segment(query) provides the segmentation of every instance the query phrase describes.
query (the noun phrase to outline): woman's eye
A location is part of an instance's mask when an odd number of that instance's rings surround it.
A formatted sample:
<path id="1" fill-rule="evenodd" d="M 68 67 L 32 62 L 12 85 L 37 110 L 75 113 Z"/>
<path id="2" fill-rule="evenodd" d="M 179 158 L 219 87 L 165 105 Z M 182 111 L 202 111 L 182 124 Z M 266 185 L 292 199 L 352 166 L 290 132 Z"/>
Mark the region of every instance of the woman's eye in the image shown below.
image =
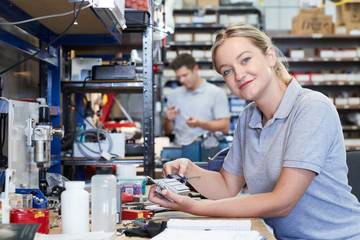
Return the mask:
<path id="1" fill-rule="evenodd" d="M 224 76 L 228 75 L 233 71 L 229 69 L 230 70 L 225 70 L 223 73 Z"/>
<path id="2" fill-rule="evenodd" d="M 246 58 L 242 60 L 242 63 L 245 64 L 250 60 L 250 58 Z"/>

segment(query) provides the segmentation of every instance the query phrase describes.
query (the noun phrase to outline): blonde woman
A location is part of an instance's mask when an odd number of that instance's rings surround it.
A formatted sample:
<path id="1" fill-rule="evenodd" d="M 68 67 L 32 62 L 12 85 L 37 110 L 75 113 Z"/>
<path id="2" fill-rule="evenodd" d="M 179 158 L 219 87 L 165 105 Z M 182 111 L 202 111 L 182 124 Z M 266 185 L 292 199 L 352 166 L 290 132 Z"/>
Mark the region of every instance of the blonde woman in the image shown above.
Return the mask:
<path id="1" fill-rule="evenodd" d="M 164 190 L 162 194 L 175 202 L 169 201 L 156 194 L 153 186 L 149 194 L 150 200 L 163 206 L 199 215 L 230 217 L 261 217 L 273 228 L 276 239 L 360 239 L 360 205 L 356 197 L 350 193 L 351 188 L 347 183 L 346 155 L 341 125 L 336 109 L 330 100 L 322 94 L 308 89 L 303 89 L 287 71 L 285 66 L 279 60 L 278 52 L 267 35 L 252 26 L 241 24 L 235 24 L 218 32 L 212 50 L 214 67 L 224 78 L 229 88 L 235 96 L 252 101 L 240 115 L 232 144 L 220 172 L 212 172 L 200 168 L 187 159 L 179 159 L 164 165 L 164 174 L 175 173 L 188 176 L 202 176 L 188 180 L 200 193 L 214 201 L 206 202 L 196 201 Z M 236 196 L 246 183 L 251 195 L 240 197 Z"/>

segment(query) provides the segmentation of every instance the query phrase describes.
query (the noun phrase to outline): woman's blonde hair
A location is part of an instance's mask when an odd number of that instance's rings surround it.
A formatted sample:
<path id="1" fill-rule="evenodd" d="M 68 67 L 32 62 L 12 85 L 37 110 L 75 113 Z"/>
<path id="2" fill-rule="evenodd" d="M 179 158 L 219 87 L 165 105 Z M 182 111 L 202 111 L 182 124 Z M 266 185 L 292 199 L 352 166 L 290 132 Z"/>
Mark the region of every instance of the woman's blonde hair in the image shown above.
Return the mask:
<path id="1" fill-rule="evenodd" d="M 215 70 L 219 73 L 220 72 L 216 65 L 215 56 L 217 48 L 220 45 L 228 38 L 235 37 L 245 37 L 251 40 L 255 46 L 257 46 L 265 54 L 269 46 L 275 48 L 277 58 L 276 63 L 274 67 L 275 73 L 278 78 L 288 84 L 291 80 L 291 75 L 289 74 L 287 69 L 288 65 L 286 59 L 281 51 L 274 45 L 269 37 L 264 33 L 255 27 L 242 23 L 236 23 L 230 25 L 226 28 L 218 31 L 216 34 L 216 38 L 211 50 L 212 54 L 212 59 Z M 284 59 L 281 62 L 280 59 Z"/>

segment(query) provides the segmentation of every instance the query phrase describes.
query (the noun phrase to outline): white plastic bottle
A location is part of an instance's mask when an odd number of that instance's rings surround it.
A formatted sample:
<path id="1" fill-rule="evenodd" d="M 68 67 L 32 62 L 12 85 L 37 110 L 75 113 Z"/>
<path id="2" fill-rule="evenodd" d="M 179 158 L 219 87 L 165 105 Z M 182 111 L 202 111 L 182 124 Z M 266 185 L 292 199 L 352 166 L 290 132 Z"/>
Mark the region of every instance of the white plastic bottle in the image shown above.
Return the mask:
<path id="1" fill-rule="evenodd" d="M 114 169 L 110 166 L 99 166 L 95 168 L 96 174 L 91 179 L 91 231 L 116 232 L 117 211 L 116 204 L 116 177 L 112 173 Z"/>
<path id="2" fill-rule="evenodd" d="M 62 234 L 72 234 L 85 233 L 89 232 L 89 193 L 84 189 L 85 185 L 85 181 L 69 181 L 65 183 L 65 188 L 66 190 L 62 192 L 61 197 L 61 208 L 62 230 Z"/>

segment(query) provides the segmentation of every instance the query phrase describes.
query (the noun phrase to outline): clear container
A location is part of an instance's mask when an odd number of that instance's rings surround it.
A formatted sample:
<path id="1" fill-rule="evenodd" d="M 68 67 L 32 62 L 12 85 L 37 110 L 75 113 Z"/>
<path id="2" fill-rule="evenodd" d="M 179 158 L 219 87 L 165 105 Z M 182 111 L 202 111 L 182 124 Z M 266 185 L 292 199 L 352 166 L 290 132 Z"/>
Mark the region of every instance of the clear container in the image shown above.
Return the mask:
<path id="1" fill-rule="evenodd" d="M 61 197 L 61 208 L 62 230 L 62 234 L 74 234 L 85 233 L 89 232 L 89 193 L 84 189 L 85 185 L 85 181 L 69 181 L 65 183 L 65 188 L 66 190 L 62 192 Z"/>
<path id="2" fill-rule="evenodd" d="M 116 198 L 116 177 L 112 174 L 113 168 L 105 166 L 96 167 L 96 174 L 91 179 L 91 231 L 116 232 L 117 213 Z"/>

